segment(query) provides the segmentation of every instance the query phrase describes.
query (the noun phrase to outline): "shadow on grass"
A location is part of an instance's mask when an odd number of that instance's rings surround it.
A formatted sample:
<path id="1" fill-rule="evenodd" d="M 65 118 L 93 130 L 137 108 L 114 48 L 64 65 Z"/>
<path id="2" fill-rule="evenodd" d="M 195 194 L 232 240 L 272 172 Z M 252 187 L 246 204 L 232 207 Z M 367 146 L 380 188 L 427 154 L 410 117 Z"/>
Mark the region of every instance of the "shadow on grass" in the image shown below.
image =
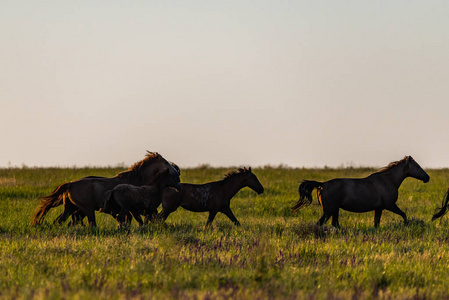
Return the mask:
<path id="1" fill-rule="evenodd" d="M 369 224 L 356 224 L 356 226 L 348 226 L 340 228 L 335 228 L 330 225 L 319 226 L 311 222 L 295 224 L 290 229 L 294 236 L 301 239 L 308 239 L 312 238 L 325 240 L 331 237 L 335 238 L 354 239 L 360 238 L 364 241 L 385 240 L 389 241 L 393 239 L 396 240 L 400 240 L 404 238 L 412 238 L 421 237 L 429 233 L 429 230 L 433 229 L 434 225 L 421 219 L 411 218 L 406 226 L 402 221 L 399 221 L 386 224 L 377 228 Z"/>

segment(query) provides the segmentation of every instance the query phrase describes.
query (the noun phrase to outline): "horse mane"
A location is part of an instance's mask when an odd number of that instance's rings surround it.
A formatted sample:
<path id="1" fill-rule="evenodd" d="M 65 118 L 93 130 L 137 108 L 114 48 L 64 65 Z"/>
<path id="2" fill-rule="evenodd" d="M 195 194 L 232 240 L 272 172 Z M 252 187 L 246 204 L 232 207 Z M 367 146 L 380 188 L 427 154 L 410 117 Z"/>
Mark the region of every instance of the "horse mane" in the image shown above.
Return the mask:
<path id="1" fill-rule="evenodd" d="M 384 167 L 373 173 L 371 174 L 376 174 L 383 173 L 390 170 L 391 169 L 401 164 L 410 160 L 411 156 L 405 156 L 403 159 L 398 161 L 392 162 L 385 167 Z"/>
<path id="2" fill-rule="evenodd" d="M 173 162 L 169 162 L 173 168 L 177 171 L 180 176 L 181 174 L 181 172 L 179 166 Z"/>
<path id="3" fill-rule="evenodd" d="M 140 178 L 142 168 L 148 164 L 161 157 L 160 153 L 155 152 L 151 152 L 147 150 L 147 154 L 143 160 L 137 162 L 128 169 L 117 174 L 115 177 L 122 179 L 133 179 Z"/>
<path id="4" fill-rule="evenodd" d="M 247 168 L 246 167 L 242 168 L 239 168 L 235 170 L 231 170 L 226 173 L 225 172 L 224 179 L 228 179 L 233 177 L 237 175 L 249 172 L 251 172 L 251 168 Z"/>

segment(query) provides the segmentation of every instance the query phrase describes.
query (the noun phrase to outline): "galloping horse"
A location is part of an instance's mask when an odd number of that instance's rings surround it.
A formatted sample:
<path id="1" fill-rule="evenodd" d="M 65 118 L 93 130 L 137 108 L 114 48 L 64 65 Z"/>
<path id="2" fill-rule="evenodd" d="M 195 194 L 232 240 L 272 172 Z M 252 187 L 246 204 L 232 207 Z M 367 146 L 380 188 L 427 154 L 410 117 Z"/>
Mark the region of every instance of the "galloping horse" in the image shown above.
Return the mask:
<path id="1" fill-rule="evenodd" d="M 302 207 L 309 205 L 312 201 L 311 193 L 316 187 L 317 191 L 317 197 L 323 209 L 323 214 L 318 223 L 320 226 L 326 223 L 328 219 L 332 216 L 332 226 L 339 227 L 338 219 L 339 213 L 339 208 L 352 212 L 362 213 L 361 212 L 375 211 L 374 223 L 375 227 L 379 227 L 382 211 L 385 209 L 402 216 L 406 225 L 407 219 L 406 215 L 396 204 L 398 197 L 398 190 L 404 179 L 410 177 L 420 180 L 426 183 L 429 181 L 430 177 L 411 156 L 407 156 L 399 161 L 390 163 L 388 166 L 372 174 L 365 178 L 357 179 L 340 178 L 324 182 L 305 180 L 299 185 L 299 200 L 292 208 L 293 214 Z"/>
<path id="2" fill-rule="evenodd" d="M 32 225 L 42 223 L 47 212 L 52 208 L 64 204 L 64 212 L 54 221 L 58 223 L 64 223 L 72 214 L 77 216 L 73 219 L 79 221 L 86 215 L 90 226 L 96 226 L 95 211 L 103 207 L 104 193 L 119 184 L 125 183 L 138 186 L 154 184 L 154 180 L 157 174 L 168 170 L 170 182 L 167 184 L 174 187 L 179 187 L 179 172 L 172 164 L 164 159 L 160 154 L 147 151 L 145 159 L 136 163 L 129 169 L 118 174 L 114 177 L 108 178 L 91 176 L 75 181 L 64 183 L 59 186 L 49 195 L 41 198 L 41 202 L 36 212 L 33 217 Z"/>
<path id="3" fill-rule="evenodd" d="M 163 192 L 162 197 L 162 210 L 157 217 L 165 221 L 171 212 L 174 212 L 180 206 L 190 211 L 197 212 L 209 212 L 209 216 L 207 221 L 206 226 L 210 226 L 218 212 L 225 214 L 235 225 L 240 226 L 239 222 L 230 209 L 230 200 L 239 190 L 245 187 L 249 187 L 259 194 L 263 193 L 264 189 L 257 178 L 250 169 L 243 168 L 228 172 L 223 180 L 201 184 L 191 184 L 181 183 L 181 188 L 177 190 L 173 188 L 166 188 Z"/>

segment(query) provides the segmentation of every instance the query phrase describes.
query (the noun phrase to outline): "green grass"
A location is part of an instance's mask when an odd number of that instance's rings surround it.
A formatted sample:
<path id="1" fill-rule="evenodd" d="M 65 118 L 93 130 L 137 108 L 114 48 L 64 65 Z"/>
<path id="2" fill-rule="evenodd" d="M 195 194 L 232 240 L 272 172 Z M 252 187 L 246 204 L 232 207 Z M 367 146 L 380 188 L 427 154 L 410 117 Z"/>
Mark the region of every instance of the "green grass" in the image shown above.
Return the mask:
<path id="1" fill-rule="evenodd" d="M 135 224 L 128 230 L 119 229 L 112 217 L 97 212 L 98 228 L 57 226 L 51 224 L 63 207 L 52 209 L 41 227 L 29 226 L 31 217 L 39 202 L 37 197 L 48 194 L 60 183 L 89 175 L 112 176 L 122 170 L 109 168 L 99 169 L 22 169 L 0 169 L 0 298 L 39 299 L 75 299 L 92 298 L 115 299 L 130 298 L 265 299 L 272 298 L 305 299 L 391 299 L 449 299 L 449 220 L 447 216 L 440 221 L 430 222 L 431 215 L 440 203 L 448 185 L 449 170 L 429 170 L 430 182 L 426 184 L 413 179 L 406 179 L 400 189 L 398 205 L 410 218 L 410 225 L 403 226 L 401 217 L 384 211 L 379 229 L 373 228 L 374 213 L 357 214 L 340 211 L 340 231 L 328 225 L 320 229 L 314 225 L 322 213 L 316 201 L 293 216 L 289 208 L 298 199 L 297 189 L 300 179 L 328 180 L 337 177 L 362 177 L 372 173 L 373 169 L 299 169 L 265 168 L 253 170 L 265 188 L 265 194 L 259 195 L 247 188 L 239 192 L 231 202 L 231 207 L 242 225 L 238 229 L 222 214 L 217 215 L 212 228 L 204 230 L 208 213 L 191 213 L 181 208 L 170 216 L 165 224 L 150 225 L 139 228 Z M 199 183 L 221 179 L 227 169 L 197 168 L 182 170 L 182 182 Z"/>

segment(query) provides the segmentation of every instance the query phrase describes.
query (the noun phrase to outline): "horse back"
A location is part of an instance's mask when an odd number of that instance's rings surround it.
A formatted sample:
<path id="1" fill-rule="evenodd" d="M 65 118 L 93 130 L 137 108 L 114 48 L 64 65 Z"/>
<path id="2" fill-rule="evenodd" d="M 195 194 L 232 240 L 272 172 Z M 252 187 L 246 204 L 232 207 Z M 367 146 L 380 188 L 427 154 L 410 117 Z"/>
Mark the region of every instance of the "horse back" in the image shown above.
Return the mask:
<path id="1" fill-rule="evenodd" d="M 150 206 L 151 203 L 157 192 L 157 188 L 153 186 L 136 186 L 128 184 L 120 184 L 115 186 L 113 190 L 115 202 L 123 209 L 134 210 L 143 210 Z"/>
<path id="2" fill-rule="evenodd" d="M 202 184 L 193 184 L 181 183 L 181 197 L 180 206 L 188 210 L 196 212 L 200 212 L 209 211 L 214 203 L 213 199 L 215 198 L 215 181 L 210 183 Z"/>
<path id="3" fill-rule="evenodd" d="M 321 192 L 321 198 L 323 202 L 323 205 L 337 206 L 345 210 L 356 212 L 364 212 L 378 209 L 382 209 L 391 202 L 395 202 L 397 199 L 397 191 L 387 182 L 368 177 L 366 178 L 345 178 L 335 179 L 328 181 L 323 184 L 323 188 Z"/>
<path id="4" fill-rule="evenodd" d="M 71 182 L 70 187 L 68 191 L 70 201 L 72 202 L 79 208 L 86 211 L 89 210 L 96 210 L 103 207 L 104 199 L 104 195 L 107 191 L 112 189 L 120 183 L 117 179 L 112 178 L 94 177 L 87 177 Z"/>

